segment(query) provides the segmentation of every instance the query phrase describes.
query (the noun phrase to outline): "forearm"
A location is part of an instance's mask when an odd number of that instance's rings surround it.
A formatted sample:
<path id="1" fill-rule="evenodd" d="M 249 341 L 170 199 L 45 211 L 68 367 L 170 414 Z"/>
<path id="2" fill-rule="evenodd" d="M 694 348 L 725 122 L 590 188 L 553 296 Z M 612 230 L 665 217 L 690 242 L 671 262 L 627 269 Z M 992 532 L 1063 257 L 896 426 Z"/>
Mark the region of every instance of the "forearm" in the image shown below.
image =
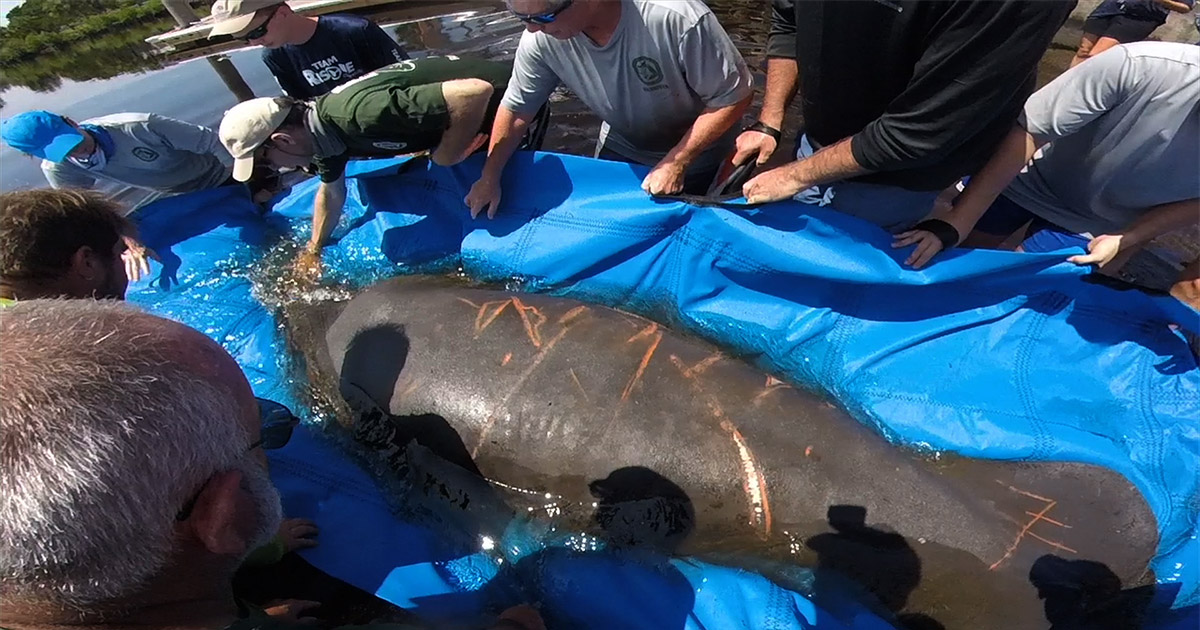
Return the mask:
<path id="1" fill-rule="evenodd" d="M 1150 209 L 1121 231 L 1123 248 L 1142 246 L 1156 238 L 1173 231 L 1190 227 L 1194 230 L 1200 227 L 1200 197 L 1156 206 Z"/>
<path id="2" fill-rule="evenodd" d="M 997 150 L 981 170 L 971 178 L 963 194 L 958 197 L 950 214 L 956 224 L 967 227 L 973 227 L 1001 193 L 1025 166 L 1033 156 L 1039 147 L 1032 135 L 1019 125 L 1014 125 Z"/>
<path id="3" fill-rule="evenodd" d="M 735 104 L 723 107 L 705 109 L 697 118 L 688 131 L 663 159 L 662 162 L 674 162 L 685 167 L 690 164 L 708 147 L 717 140 L 738 122 L 751 101 L 752 95 L 747 95 L 743 100 Z"/>
<path id="4" fill-rule="evenodd" d="M 762 106 L 758 119 L 767 125 L 781 130 L 787 109 L 791 103 L 796 93 L 799 77 L 798 64 L 794 59 L 778 58 L 768 58 L 767 63 L 767 74 Z"/>
<path id="5" fill-rule="evenodd" d="M 858 164 L 851 151 L 850 139 L 846 138 L 817 152 L 810 157 L 793 162 L 781 168 L 786 169 L 791 179 L 800 184 L 800 190 L 869 173 L 869 171 Z"/>
<path id="6" fill-rule="evenodd" d="M 498 108 L 489 140 L 488 155 L 482 173 L 482 178 L 499 179 L 507 163 L 520 145 L 530 121 L 537 114 L 519 114 L 502 105 Z"/>
<path id="7" fill-rule="evenodd" d="M 314 209 L 312 235 L 307 248 L 311 251 L 320 251 L 326 242 L 340 218 L 346 195 L 346 186 L 344 177 L 332 182 L 322 182 L 316 194 Z"/>
<path id="8" fill-rule="evenodd" d="M 1186 3 L 1175 0 L 1153 0 L 1158 4 L 1171 11 L 1185 14 L 1191 11 L 1191 7 Z"/>
<path id="9" fill-rule="evenodd" d="M 484 120 L 488 103 L 494 89 L 492 85 L 480 79 L 464 79 L 444 82 L 442 88 L 450 116 L 449 126 L 443 133 L 442 139 L 431 155 L 432 162 L 444 166 L 453 165 L 465 158 L 464 153 L 478 134 Z"/>

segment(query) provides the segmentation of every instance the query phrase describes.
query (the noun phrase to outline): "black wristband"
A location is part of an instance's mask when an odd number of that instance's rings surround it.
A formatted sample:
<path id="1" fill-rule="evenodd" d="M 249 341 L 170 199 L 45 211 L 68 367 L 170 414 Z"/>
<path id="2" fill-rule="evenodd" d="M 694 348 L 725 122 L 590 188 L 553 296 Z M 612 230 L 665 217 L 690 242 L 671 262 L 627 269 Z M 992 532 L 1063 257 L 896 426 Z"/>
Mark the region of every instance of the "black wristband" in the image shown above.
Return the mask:
<path id="1" fill-rule="evenodd" d="M 913 226 L 912 230 L 923 230 L 931 233 L 938 238 L 942 245 L 944 250 L 948 250 L 956 246 L 959 242 L 961 237 L 958 231 L 954 226 L 947 222 L 939 219 L 927 219 Z"/>
<path id="2" fill-rule="evenodd" d="M 781 138 L 782 134 L 781 130 L 772 127 L 760 121 L 756 121 L 756 122 L 744 128 L 743 131 L 753 131 L 763 133 L 770 136 L 778 142 Z"/>

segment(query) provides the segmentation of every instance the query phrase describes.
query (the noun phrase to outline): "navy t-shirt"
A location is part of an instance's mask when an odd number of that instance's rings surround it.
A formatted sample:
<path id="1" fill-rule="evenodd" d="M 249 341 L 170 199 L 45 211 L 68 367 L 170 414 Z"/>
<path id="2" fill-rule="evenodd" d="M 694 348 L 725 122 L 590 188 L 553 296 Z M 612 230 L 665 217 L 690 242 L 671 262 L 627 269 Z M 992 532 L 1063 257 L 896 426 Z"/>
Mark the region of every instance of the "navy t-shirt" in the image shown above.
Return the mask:
<path id="1" fill-rule="evenodd" d="M 338 85 L 387 65 L 408 59 L 408 54 L 377 25 L 363 17 L 344 15 L 325 15 L 318 18 L 317 27 L 312 37 L 303 44 L 263 50 L 263 60 L 285 92 L 294 98 L 311 99 L 327 93 Z"/>
<path id="2" fill-rule="evenodd" d="M 1119 16 L 1123 15 L 1134 19 L 1155 22 L 1161 25 L 1166 21 L 1170 11 L 1152 0 L 1103 0 L 1087 18 L 1098 18 Z M 1180 0 L 1190 6 L 1194 6 L 1195 0 Z"/>

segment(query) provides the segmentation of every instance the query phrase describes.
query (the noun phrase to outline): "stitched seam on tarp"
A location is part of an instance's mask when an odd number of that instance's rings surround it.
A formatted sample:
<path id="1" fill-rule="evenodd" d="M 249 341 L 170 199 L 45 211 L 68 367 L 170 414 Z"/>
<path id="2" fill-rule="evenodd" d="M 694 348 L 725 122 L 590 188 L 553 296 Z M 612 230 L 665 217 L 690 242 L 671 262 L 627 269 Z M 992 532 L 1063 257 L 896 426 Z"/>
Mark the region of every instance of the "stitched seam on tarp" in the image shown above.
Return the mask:
<path id="1" fill-rule="evenodd" d="M 1169 491 L 1170 486 L 1164 467 L 1165 448 L 1163 427 L 1152 407 L 1153 401 L 1152 370 L 1146 353 L 1139 353 L 1138 361 L 1136 366 L 1138 383 L 1137 406 L 1146 428 L 1143 432 L 1142 439 L 1150 441 L 1150 453 L 1152 458 L 1149 465 L 1155 479 L 1159 484 L 1158 490 L 1167 496 L 1168 500 L 1164 502 L 1166 506 L 1167 516 L 1161 520 L 1170 523 L 1175 513 L 1174 498 Z"/>
<path id="2" fill-rule="evenodd" d="M 391 510 L 389 506 L 378 493 L 377 489 L 372 487 L 366 487 L 345 477 L 332 475 L 321 474 L 311 467 L 286 459 L 280 458 L 272 461 L 272 465 L 284 469 L 290 474 L 321 485 L 331 492 L 351 496 L 363 502 Z"/>
<path id="3" fill-rule="evenodd" d="M 858 390 L 864 394 L 887 399 L 914 403 L 922 405 L 942 408 L 951 410 L 973 412 L 983 414 L 999 415 L 1022 419 L 1026 419 L 1026 414 L 1017 412 L 971 406 L 953 405 L 914 394 L 898 393 L 891 390 L 874 388 Z"/>
<path id="4" fill-rule="evenodd" d="M 1035 448 L 1030 458 L 1038 460 L 1048 459 L 1051 445 L 1051 440 L 1044 424 L 1038 416 L 1036 405 L 1032 393 L 1030 370 L 1033 350 L 1036 343 L 1041 341 L 1041 334 L 1049 315 L 1042 311 L 1055 311 L 1054 306 L 1060 305 L 1067 297 L 1055 292 L 1049 292 L 1030 297 L 1024 308 L 1034 314 L 1028 321 L 1028 326 L 1018 346 L 1016 361 L 1014 367 L 1014 382 L 1026 419 L 1034 430 Z M 1034 309 L 1034 304 L 1040 302 L 1046 305 L 1045 309 Z"/>

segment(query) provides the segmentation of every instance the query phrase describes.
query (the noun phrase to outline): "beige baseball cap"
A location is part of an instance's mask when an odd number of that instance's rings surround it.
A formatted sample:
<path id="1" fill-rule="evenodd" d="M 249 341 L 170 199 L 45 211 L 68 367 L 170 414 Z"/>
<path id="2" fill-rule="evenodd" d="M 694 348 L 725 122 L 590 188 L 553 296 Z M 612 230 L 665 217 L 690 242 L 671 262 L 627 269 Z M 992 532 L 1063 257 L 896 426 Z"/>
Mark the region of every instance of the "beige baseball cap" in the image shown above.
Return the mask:
<path id="1" fill-rule="evenodd" d="M 270 137 L 286 118 L 293 104 L 292 100 L 285 97 L 264 97 L 249 100 L 238 104 L 226 112 L 220 124 L 219 133 L 220 140 L 235 160 L 232 176 L 239 181 L 247 181 L 253 173 L 255 153 Z"/>
<path id="2" fill-rule="evenodd" d="M 209 34 L 209 38 L 221 35 L 234 35 L 247 29 L 252 21 L 257 11 L 284 3 L 286 0 L 218 0 L 211 6 L 211 18 L 214 22 Z"/>

